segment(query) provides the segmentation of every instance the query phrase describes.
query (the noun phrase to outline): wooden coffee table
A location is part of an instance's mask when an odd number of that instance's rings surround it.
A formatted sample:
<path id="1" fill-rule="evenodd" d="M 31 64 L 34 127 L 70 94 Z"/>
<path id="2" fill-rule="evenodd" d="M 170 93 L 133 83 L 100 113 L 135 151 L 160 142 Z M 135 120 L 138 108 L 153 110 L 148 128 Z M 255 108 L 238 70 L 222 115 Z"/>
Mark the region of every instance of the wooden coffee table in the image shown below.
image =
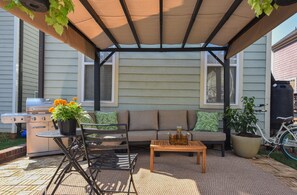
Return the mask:
<path id="1" fill-rule="evenodd" d="M 150 146 L 150 171 L 153 172 L 154 168 L 154 153 L 155 151 L 162 152 L 168 151 L 179 152 L 197 152 L 197 164 L 200 164 L 200 153 L 202 153 L 202 173 L 205 173 L 206 171 L 206 150 L 207 148 L 202 142 L 198 141 L 189 141 L 188 145 L 170 145 L 168 140 L 152 140 Z"/>

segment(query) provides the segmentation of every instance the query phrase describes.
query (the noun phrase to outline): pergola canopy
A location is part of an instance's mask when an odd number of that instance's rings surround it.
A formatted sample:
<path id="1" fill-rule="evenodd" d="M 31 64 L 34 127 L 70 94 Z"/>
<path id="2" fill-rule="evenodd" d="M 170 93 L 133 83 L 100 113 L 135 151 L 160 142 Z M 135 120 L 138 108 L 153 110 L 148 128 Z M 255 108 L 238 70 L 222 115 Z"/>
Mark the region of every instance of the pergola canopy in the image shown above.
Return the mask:
<path id="1" fill-rule="evenodd" d="M 289 17 L 297 12 L 297 3 L 274 10 L 270 16 L 262 15 L 257 19 L 254 13 L 251 9 L 246 0 L 133 0 L 73 0 L 75 11 L 67 16 L 70 21 L 68 29 L 65 30 L 62 36 L 57 35 L 53 28 L 47 25 L 44 20 L 44 13 L 35 13 L 35 17 L 33 21 L 24 13 L 17 9 L 9 10 L 12 14 L 29 23 L 46 33 L 47 33 L 78 50 L 89 57 L 94 59 L 96 49 L 104 51 L 190 51 L 207 49 L 208 44 L 213 44 L 222 47 L 217 49 L 222 49 L 227 51 L 226 57 L 228 58 L 239 52 L 251 44 L 270 31 Z M 0 0 L 0 7 L 4 7 L 7 2 Z"/>

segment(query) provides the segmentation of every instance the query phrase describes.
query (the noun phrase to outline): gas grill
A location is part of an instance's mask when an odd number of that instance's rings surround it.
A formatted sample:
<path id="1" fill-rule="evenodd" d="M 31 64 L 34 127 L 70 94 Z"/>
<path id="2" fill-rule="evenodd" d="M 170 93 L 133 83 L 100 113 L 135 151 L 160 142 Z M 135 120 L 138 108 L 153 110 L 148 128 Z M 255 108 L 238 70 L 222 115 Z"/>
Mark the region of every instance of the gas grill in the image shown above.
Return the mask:
<path id="1" fill-rule="evenodd" d="M 27 156 L 32 157 L 49 155 L 54 154 L 62 153 L 59 148 L 56 144 L 52 139 L 40 138 L 36 136 L 37 133 L 51 130 L 55 130 L 51 117 L 51 113 L 47 110 L 53 105 L 53 102 L 48 99 L 38 98 L 27 98 L 26 103 L 26 113 L 9 113 L 1 115 L 1 123 L 26 123 L 27 135 Z"/>

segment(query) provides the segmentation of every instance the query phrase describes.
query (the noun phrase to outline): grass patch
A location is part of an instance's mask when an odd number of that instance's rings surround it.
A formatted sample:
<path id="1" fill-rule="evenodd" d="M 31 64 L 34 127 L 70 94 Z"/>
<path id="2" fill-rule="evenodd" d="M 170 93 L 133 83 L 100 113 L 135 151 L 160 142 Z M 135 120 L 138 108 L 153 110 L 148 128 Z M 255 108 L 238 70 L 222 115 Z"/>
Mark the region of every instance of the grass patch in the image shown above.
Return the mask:
<path id="1" fill-rule="evenodd" d="M 275 150 L 274 152 L 270 154 L 270 157 L 277 161 L 282 163 L 293 168 L 297 170 L 297 162 L 294 160 L 286 158 L 282 152 L 280 151 Z M 261 155 L 268 155 L 270 151 L 271 150 L 267 150 L 264 148 L 259 151 L 260 156 Z"/>
<path id="2" fill-rule="evenodd" d="M 18 145 L 26 143 L 26 138 L 22 138 L 10 139 L 7 135 L 3 134 L 0 134 L 0 150 L 15 146 L 19 146 Z"/>

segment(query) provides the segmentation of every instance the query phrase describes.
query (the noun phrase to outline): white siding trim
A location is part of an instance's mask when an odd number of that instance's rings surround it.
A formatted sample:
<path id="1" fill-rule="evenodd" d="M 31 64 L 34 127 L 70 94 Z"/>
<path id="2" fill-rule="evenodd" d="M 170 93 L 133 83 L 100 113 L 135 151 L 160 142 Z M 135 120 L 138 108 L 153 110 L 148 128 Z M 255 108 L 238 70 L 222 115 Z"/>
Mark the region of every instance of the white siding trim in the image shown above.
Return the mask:
<path id="1" fill-rule="evenodd" d="M 117 107 L 118 105 L 118 83 L 119 55 L 118 53 L 114 53 L 112 57 L 113 58 L 112 73 L 113 82 L 112 83 L 112 100 L 110 101 L 101 101 L 101 106 L 104 107 Z M 79 52 L 78 65 L 78 70 L 80 70 L 78 74 L 78 93 L 79 95 L 78 100 L 83 103 L 81 104 L 84 106 L 94 106 L 94 101 L 84 101 L 84 81 L 85 69 L 83 64 L 84 62 L 84 55 L 80 53 Z"/>
<path id="2" fill-rule="evenodd" d="M 206 82 L 205 78 L 207 74 L 206 61 L 206 52 L 200 52 L 201 54 L 200 82 L 200 106 L 201 108 L 214 109 L 223 109 L 224 105 L 223 103 L 206 103 L 206 95 L 205 91 L 206 87 Z M 237 107 L 241 107 L 241 97 L 243 93 L 243 67 L 243 52 L 239 52 L 237 58 L 238 64 L 236 70 L 236 76 L 238 80 L 236 84 L 236 95 L 235 104 L 231 104 L 232 107 L 237 108 Z M 220 65 L 222 64 L 217 64 Z"/>
<path id="3" fill-rule="evenodd" d="M 12 113 L 15 113 L 17 110 L 17 105 L 18 87 L 18 83 L 19 65 L 19 35 L 20 19 L 16 17 L 14 17 L 14 37 L 13 56 L 13 81 L 12 100 Z M 17 130 L 16 129 L 14 124 L 12 124 L 12 128 L 11 133 L 16 133 Z"/>
<path id="4" fill-rule="evenodd" d="M 267 111 L 266 113 L 265 111 L 265 129 L 264 127 L 266 137 L 270 137 L 270 120 L 271 104 L 270 106 L 271 98 L 271 62 L 272 64 L 271 57 L 271 52 L 272 38 L 272 34 L 271 32 L 267 34 L 266 39 L 266 75 L 265 99 L 265 103 L 267 106 L 265 107 Z"/>

